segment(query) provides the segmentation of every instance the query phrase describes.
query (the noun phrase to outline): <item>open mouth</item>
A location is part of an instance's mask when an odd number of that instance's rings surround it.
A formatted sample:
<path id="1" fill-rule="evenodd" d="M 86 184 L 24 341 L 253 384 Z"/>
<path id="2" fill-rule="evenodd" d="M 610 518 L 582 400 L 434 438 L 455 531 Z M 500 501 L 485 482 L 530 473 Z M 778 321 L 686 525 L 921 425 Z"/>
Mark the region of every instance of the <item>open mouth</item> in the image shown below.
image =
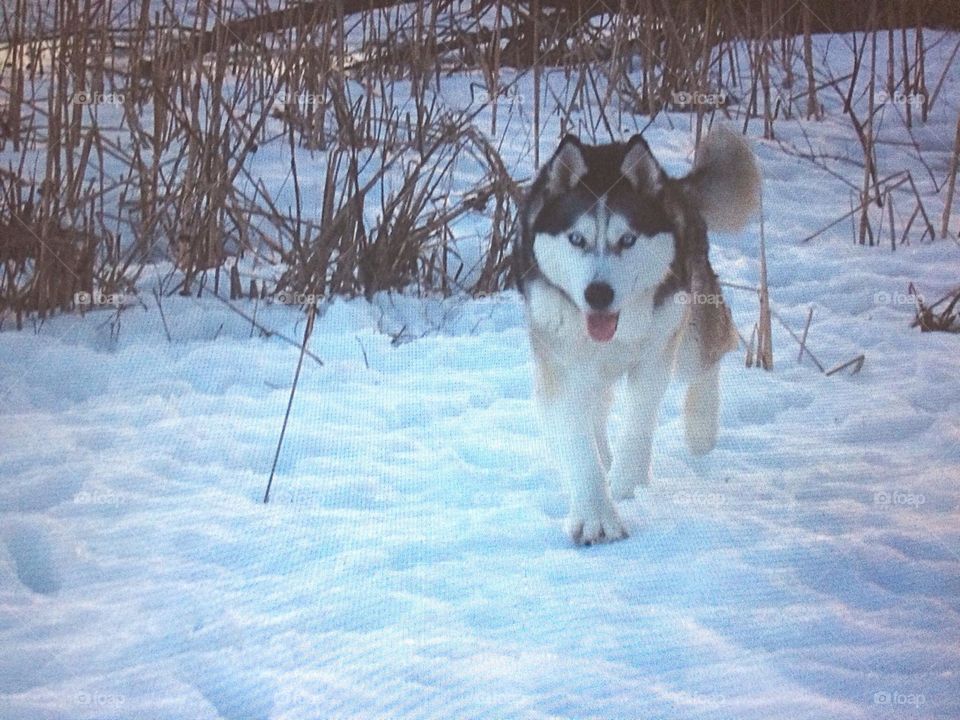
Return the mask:
<path id="1" fill-rule="evenodd" d="M 617 328 L 619 316 L 619 312 L 613 313 L 594 312 L 592 313 L 587 313 L 587 328 L 590 336 L 594 341 L 601 342 L 607 342 L 613 338 Z"/>

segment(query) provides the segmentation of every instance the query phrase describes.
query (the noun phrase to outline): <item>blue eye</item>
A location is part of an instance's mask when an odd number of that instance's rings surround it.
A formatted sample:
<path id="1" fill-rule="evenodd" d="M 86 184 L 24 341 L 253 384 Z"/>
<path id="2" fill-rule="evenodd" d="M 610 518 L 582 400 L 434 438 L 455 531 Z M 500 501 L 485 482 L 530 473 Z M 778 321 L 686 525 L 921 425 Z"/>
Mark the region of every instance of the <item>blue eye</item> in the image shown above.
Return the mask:
<path id="1" fill-rule="evenodd" d="M 622 249 L 628 249 L 634 246 L 639 238 L 636 235 L 627 233 L 620 238 L 618 242 L 618 246 Z"/>
<path id="2" fill-rule="evenodd" d="M 586 237 L 579 233 L 575 232 L 568 235 L 569 242 L 575 247 L 580 248 L 584 248 L 587 243 Z"/>

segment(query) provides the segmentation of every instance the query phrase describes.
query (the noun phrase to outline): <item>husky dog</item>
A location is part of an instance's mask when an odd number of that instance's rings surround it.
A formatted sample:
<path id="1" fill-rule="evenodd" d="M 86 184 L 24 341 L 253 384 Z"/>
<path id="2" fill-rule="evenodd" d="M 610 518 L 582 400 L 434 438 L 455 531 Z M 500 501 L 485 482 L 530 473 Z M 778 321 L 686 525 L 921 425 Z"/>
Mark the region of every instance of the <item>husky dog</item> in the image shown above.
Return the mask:
<path id="1" fill-rule="evenodd" d="M 591 146 L 568 134 L 530 188 L 521 209 L 521 234 L 514 252 L 514 273 L 524 297 L 535 366 L 535 384 L 546 436 L 562 472 L 570 501 L 567 531 L 578 545 L 613 541 L 627 536 L 613 501 L 632 497 L 636 483 L 649 483 L 652 440 L 660 404 L 674 370 L 689 383 L 684 404 L 685 438 L 696 455 L 712 450 L 718 430 L 718 359 L 736 346 L 736 332 L 708 257 L 707 230 L 739 230 L 758 206 L 761 180 L 752 153 L 740 135 L 722 128 L 711 133 L 700 146 L 691 172 L 681 179 L 667 177 L 640 134 L 626 142 Z M 613 454 L 608 445 L 606 426 L 614 385 L 623 377 L 629 407 L 625 431 Z"/>

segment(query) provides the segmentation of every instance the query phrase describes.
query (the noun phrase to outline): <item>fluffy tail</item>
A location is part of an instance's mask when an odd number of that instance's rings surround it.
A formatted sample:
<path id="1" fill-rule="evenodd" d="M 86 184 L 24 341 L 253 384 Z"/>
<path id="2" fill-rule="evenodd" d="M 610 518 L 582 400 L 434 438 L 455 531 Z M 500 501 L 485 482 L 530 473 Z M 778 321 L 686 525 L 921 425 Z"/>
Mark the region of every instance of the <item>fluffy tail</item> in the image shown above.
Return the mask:
<path id="1" fill-rule="evenodd" d="M 713 130 L 702 142 L 698 149 L 692 170 L 682 181 L 699 209 L 710 230 L 735 231 L 741 229 L 759 206 L 760 192 L 760 174 L 753 154 L 743 137 L 738 133 L 722 126 Z"/>

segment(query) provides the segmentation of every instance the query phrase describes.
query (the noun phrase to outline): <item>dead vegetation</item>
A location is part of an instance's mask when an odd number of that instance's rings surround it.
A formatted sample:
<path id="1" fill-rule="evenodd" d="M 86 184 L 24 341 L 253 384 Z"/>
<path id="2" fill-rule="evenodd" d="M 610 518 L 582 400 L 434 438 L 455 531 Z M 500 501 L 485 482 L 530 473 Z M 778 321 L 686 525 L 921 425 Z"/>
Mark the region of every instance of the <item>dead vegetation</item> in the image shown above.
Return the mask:
<path id="1" fill-rule="evenodd" d="M 399 4 L 382 0 L 305 2 L 277 12 L 259 0 L 200 3 L 189 15 L 174 1 L 15 0 L 0 8 L 0 145 L 14 161 L 0 169 L 0 325 L 77 307 L 76 294 L 131 293 L 146 266 L 161 259 L 171 262 L 163 292 L 257 297 L 285 292 L 321 297 L 406 289 L 422 293 L 491 293 L 509 285 L 509 240 L 515 230 L 520 178 L 512 178 L 497 139 L 514 130 L 521 116 L 529 129 L 534 164 L 539 163 L 541 113 L 556 114 L 563 129 L 599 139 L 615 137 L 639 114 L 647 121 L 665 109 L 689 111 L 698 138 L 717 115 L 736 119 L 744 130 L 760 122 L 765 138 L 776 139 L 778 122 L 825 116 L 825 93 L 838 95 L 862 145 L 863 184 L 856 188 L 856 241 L 866 245 L 934 240 L 935 229 L 910 173 L 884 174 L 876 160 L 876 106 L 858 118 L 852 99 L 868 73 L 871 91 L 925 96 L 923 108 L 904 107 L 906 127 L 924 123 L 944 79 L 927 75 L 923 25 L 960 26 L 953 4 L 870 3 L 840 12 L 830 3 L 739 2 L 657 3 L 650 0 L 585 7 L 541 0 L 526 3 L 485 0 Z M 812 54 L 812 32 L 855 30 L 852 75 L 833 78 Z M 471 110 L 452 110 L 437 100 L 444 77 L 471 72 Z M 457 235 L 465 220 L 483 229 L 478 257 L 467 257 Z M 257 158 L 267 152 L 285 158 L 285 176 L 268 180 L 257 175 Z M 451 192 L 463 157 L 478 167 L 476 185 L 463 195 Z M 894 51 L 886 68 L 877 67 L 876 48 L 882 42 Z M 546 71 L 560 68 L 565 85 L 544 82 Z M 895 228 L 894 199 L 910 218 Z M 536 97 L 524 98 L 518 88 L 530 86 Z M 759 340 L 769 343 L 769 316 Z M 949 202 L 940 235 L 948 235 Z M 762 344 L 760 361 L 773 363 Z"/>
<path id="2" fill-rule="evenodd" d="M 960 333 L 960 323 L 958 319 L 957 305 L 960 301 L 960 287 L 952 289 L 930 305 L 926 305 L 922 297 L 917 291 L 913 283 L 908 286 L 908 293 L 916 299 L 915 319 L 910 326 L 919 328 L 923 332 L 939 331 L 943 332 Z"/>

